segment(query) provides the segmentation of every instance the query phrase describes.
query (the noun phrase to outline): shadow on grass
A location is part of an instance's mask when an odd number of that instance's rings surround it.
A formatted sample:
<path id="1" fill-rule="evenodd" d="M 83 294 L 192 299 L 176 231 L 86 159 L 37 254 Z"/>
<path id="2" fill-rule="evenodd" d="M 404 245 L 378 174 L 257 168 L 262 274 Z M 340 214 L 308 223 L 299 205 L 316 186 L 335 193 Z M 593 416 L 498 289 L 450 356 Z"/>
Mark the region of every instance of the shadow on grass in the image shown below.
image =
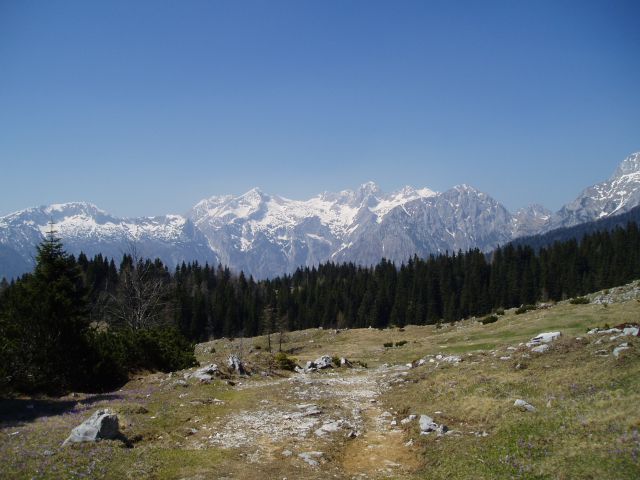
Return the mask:
<path id="1" fill-rule="evenodd" d="M 73 412 L 78 407 L 88 407 L 98 402 L 123 399 L 122 395 L 115 393 L 100 394 L 92 395 L 82 399 L 62 399 L 46 398 L 42 399 L 24 398 L 0 398 L 0 428 L 5 427 L 15 427 L 25 423 L 31 422 L 41 417 L 46 417 L 60 415 Z"/>

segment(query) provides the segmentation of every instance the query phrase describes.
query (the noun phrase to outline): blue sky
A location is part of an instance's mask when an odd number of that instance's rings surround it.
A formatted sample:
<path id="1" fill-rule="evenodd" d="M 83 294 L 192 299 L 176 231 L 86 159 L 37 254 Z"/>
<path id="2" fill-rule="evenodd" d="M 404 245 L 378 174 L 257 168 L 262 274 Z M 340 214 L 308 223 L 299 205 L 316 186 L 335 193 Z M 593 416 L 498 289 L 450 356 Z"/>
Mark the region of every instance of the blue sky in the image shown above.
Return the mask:
<path id="1" fill-rule="evenodd" d="M 253 187 L 292 198 L 307 198 L 319 192 L 353 188 L 370 179 L 389 192 L 408 184 L 442 191 L 460 182 L 473 185 L 514 209 L 536 201 L 554 210 L 575 197 L 583 187 L 607 178 L 626 155 L 640 149 L 640 3 L 636 1 L 348 1 L 56 1 L 0 0 L 0 215 L 29 206 L 77 200 L 90 201 L 115 215 L 130 216 L 182 213 L 200 199 L 212 195 L 243 192 Z"/>

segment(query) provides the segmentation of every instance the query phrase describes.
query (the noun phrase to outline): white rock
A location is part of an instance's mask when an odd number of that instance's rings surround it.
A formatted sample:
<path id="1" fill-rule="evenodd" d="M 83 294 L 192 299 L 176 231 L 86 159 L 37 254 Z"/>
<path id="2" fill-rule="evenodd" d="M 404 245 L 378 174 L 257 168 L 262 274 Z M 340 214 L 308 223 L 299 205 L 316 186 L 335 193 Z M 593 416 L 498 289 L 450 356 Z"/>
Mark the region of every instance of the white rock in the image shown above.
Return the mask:
<path id="1" fill-rule="evenodd" d="M 97 410 L 91 417 L 73 429 L 69 437 L 61 444 L 64 446 L 70 443 L 87 442 L 94 442 L 103 439 L 112 439 L 117 438 L 120 434 L 118 417 L 112 410 Z"/>
<path id="2" fill-rule="evenodd" d="M 332 361 L 331 357 L 327 355 L 323 355 L 314 361 L 315 366 L 319 369 L 323 369 L 332 367 Z"/>
<path id="3" fill-rule="evenodd" d="M 542 344 L 535 347 L 531 348 L 531 351 L 537 353 L 544 353 L 549 349 L 549 345 L 547 344 Z"/>
<path id="4" fill-rule="evenodd" d="M 314 432 L 317 436 L 323 436 L 328 433 L 333 433 L 338 431 L 341 427 L 341 422 L 339 421 L 335 421 L 333 422 L 325 423 L 319 428 Z"/>
<path id="5" fill-rule="evenodd" d="M 216 376 L 220 375 L 220 371 L 218 365 L 213 363 L 195 370 L 194 372 L 185 374 L 184 377 L 186 379 L 194 378 L 202 382 L 209 382 Z"/>
<path id="6" fill-rule="evenodd" d="M 320 463 L 315 458 L 319 459 L 323 457 L 323 452 L 315 451 L 311 451 L 309 452 L 305 452 L 298 454 L 299 459 L 300 458 L 308 464 L 313 467 L 317 467 Z"/>
<path id="7" fill-rule="evenodd" d="M 532 412 L 535 411 L 535 407 L 530 404 L 522 399 L 518 399 L 514 402 L 514 406 L 520 408 L 520 409 Z"/>
<path id="8" fill-rule="evenodd" d="M 627 344 L 623 344 L 613 349 L 613 356 L 617 358 L 619 357 L 620 353 L 630 348 Z"/>
<path id="9" fill-rule="evenodd" d="M 539 345 L 539 344 L 552 342 L 561 336 L 561 332 L 545 332 L 539 334 L 535 337 L 530 340 L 526 345 L 528 347 Z"/>
<path id="10" fill-rule="evenodd" d="M 450 429 L 444 425 L 439 425 L 434 422 L 432 418 L 426 415 L 421 415 L 419 420 L 420 432 L 421 435 L 426 435 L 432 432 L 437 432 L 439 436 L 445 433 Z"/>
<path id="11" fill-rule="evenodd" d="M 227 359 L 227 364 L 230 370 L 231 370 L 238 374 L 243 375 L 248 374 L 243 363 L 237 355 L 230 355 Z"/>

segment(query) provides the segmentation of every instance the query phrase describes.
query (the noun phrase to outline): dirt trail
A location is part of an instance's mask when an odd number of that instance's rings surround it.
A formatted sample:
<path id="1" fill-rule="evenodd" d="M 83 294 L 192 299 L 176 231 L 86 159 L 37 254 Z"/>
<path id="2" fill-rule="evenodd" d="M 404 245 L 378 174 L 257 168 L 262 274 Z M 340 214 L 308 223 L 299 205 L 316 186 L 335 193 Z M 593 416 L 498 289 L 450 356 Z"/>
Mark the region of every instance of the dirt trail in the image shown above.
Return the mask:
<path id="1" fill-rule="evenodd" d="M 401 419 L 380 404 L 378 398 L 383 391 L 405 374 L 406 367 L 381 367 L 374 369 L 343 369 L 307 374 L 296 374 L 287 379 L 263 382 L 247 382 L 243 387 L 247 398 L 256 399 L 249 407 L 241 411 L 234 411 L 213 424 L 203 429 L 204 435 L 194 438 L 191 448 L 213 448 L 238 449 L 245 460 L 258 466 L 286 462 L 299 471 L 300 478 L 310 478 L 324 474 L 337 478 L 385 478 L 402 476 L 418 468 L 418 460 L 400 424 Z"/>

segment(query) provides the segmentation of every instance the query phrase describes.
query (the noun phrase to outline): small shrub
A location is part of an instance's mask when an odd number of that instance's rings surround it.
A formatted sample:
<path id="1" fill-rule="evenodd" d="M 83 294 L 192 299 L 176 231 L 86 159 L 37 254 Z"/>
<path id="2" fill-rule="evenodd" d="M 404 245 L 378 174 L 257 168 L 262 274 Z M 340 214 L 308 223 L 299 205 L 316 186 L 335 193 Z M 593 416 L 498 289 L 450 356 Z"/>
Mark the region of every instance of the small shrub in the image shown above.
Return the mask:
<path id="1" fill-rule="evenodd" d="M 254 349 L 257 350 L 261 350 L 262 348 L 262 346 L 260 345 L 254 345 Z"/>
<path id="2" fill-rule="evenodd" d="M 480 320 L 480 322 L 484 325 L 494 323 L 498 320 L 498 316 L 494 314 L 495 315 L 490 315 Z"/>
<path id="3" fill-rule="evenodd" d="M 402 341 L 396 342 L 395 345 L 396 347 L 400 347 L 408 343 L 408 342 L 404 340 Z"/>
<path id="4" fill-rule="evenodd" d="M 537 307 L 534 305 L 529 305 L 523 305 L 516 310 L 515 313 L 517 315 L 522 314 L 528 312 L 526 311 L 536 310 Z"/>
<path id="5" fill-rule="evenodd" d="M 294 371 L 296 365 L 296 361 L 290 357 L 284 352 L 278 352 L 274 358 L 275 364 L 277 368 L 283 370 Z"/>
<path id="6" fill-rule="evenodd" d="M 586 297 L 577 297 L 570 299 L 569 303 L 572 304 L 589 304 L 590 302 L 588 298 Z"/>
<path id="7" fill-rule="evenodd" d="M 340 358 L 337 356 L 332 356 L 332 362 L 335 366 L 340 367 Z"/>
<path id="8" fill-rule="evenodd" d="M 364 368 L 368 368 L 368 364 L 366 362 L 358 361 L 354 361 L 356 362 L 351 362 L 358 365 Z"/>
<path id="9" fill-rule="evenodd" d="M 387 342 L 383 344 L 384 348 L 389 348 L 393 347 L 393 342 Z"/>

